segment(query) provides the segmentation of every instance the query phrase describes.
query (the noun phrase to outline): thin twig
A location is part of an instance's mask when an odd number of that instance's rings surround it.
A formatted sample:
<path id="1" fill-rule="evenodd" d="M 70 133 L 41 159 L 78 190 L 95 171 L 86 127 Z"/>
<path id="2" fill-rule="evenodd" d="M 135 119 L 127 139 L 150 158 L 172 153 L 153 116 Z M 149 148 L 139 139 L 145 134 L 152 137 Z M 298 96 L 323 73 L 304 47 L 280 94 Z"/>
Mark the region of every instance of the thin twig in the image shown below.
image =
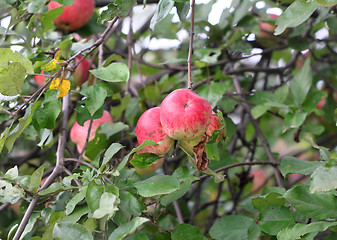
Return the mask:
<path id="1" fill-rule="evenodd" d="M 180 207 L 177 200 L 175 200 L 174 202 L 173 200 L 173 204 L 176 214 L 176 215 L 180 224 L 184 223 L 184 221 L 181 211 Z"/>
<path id="2" fill-rule="evenodd" d="M 191 0 L 191 20 L 190 33 L 189 50 L 187 64 L 188 62 L 188 89 L 192 89 L 192 83 L 193 85 L 192 79 L 191 66 L 193 47 L 194 29 L 194 16 L 195 4 L 195 0 Z"/>

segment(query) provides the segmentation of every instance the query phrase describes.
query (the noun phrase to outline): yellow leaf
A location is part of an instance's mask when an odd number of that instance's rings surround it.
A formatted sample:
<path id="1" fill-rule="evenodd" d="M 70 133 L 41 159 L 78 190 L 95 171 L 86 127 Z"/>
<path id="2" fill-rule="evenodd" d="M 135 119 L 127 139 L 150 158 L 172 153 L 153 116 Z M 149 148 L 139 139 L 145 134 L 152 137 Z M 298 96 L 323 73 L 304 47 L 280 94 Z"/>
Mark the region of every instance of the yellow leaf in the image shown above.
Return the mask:
<path id="1" fill-rule="evenodd" d="M 68 93 L 70 89 L 70 81 L 64 78 L 60 84 L 60 78 L 57 78 L 53 80 L 50 85 L 50 89 L 56 89 L 60 91 L 59 97 L 63 97 L 68 94 Z"/>

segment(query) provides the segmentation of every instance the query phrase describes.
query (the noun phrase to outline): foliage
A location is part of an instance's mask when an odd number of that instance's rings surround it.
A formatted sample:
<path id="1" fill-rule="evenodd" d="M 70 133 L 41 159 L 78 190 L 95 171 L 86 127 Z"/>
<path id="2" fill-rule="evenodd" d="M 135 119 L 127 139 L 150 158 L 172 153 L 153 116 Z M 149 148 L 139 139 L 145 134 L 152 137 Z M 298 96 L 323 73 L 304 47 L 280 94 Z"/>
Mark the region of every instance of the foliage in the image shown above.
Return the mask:
<path id="1" fill-rule="evenodd" d="M 254 1 L 246 0 L 196 2 L 192 6 L 188 0 L 109 1 L 97 0 L 95 13 L 86 25 L 74 32 L 60 32 L 51 21 L 63 12 L 63 7 L 47 11 L 47 0 L 0 0 L 0 102 L 0 203 L 0 239 L 184 239 L 336 239 L 337 199 L 336 162 L 337 76 L 337 0 Z M 137 154 L 143 147 L 158 144 L 152 141 L 145 141 L 138 147 L 135 132 L 136 121 L 146 109 L 159 105 L 167 94 L 175 89 L 188 87 L 188 73 L 192 71 L 193 91 L 207 99 L 226 125 L 226 138 L 218 142 L 210 141 L 206 146 L 207 158 L 211 160 L 208 169 L 202 173 L 196 169 L 195 158 L 180 149 L 178 143 L 173 152 L 165 156 L 164 166 L 150 175 L 142 176 L 136 172 L 134 167 L 146 168 L 158 160 L 158 156 L 149 153 Z M 79 152 L 69 137 L 70 128 L 77 121 L 81 126 L 86 121 L 102 117 L 103 109 L 108 110 L 115 122 L 99 126 L 93 140 L 86 139 L 85 154 Z M 74 61 L 80 55 L 91 63 L 89 80 L 81 85 L 75 85 L 73 72 L 79 64 Z M 46 77 L 45 84 L 39 88 L 33 79 L 37 74 Z M 218 21 L 214 17 L 217 9 L 226 4 Z M 192 68 L 187 63 L 191 46 L 193 42 Z M 72 0 L 57 1 L 67 6 L 73 4 Z M 270 14 L 276 12 L 281 14 L 277 19 Z M 187 35 L 193 29 L 192 42 Z M 195 14 L 192 22 L 191 8 Z"/>

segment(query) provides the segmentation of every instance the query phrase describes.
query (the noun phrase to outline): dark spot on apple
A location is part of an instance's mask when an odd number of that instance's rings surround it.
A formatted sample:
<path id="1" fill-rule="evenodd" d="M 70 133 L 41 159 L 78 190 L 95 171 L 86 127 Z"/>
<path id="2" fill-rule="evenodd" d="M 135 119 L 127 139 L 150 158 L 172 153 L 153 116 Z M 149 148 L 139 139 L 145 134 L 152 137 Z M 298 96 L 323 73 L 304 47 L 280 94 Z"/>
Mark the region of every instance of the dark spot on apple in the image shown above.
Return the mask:
<path id="1" fill-rule="evenodd" d="M 184 104 L 184 108 L 187 108 L 188 106 L 188 104 Z"/>

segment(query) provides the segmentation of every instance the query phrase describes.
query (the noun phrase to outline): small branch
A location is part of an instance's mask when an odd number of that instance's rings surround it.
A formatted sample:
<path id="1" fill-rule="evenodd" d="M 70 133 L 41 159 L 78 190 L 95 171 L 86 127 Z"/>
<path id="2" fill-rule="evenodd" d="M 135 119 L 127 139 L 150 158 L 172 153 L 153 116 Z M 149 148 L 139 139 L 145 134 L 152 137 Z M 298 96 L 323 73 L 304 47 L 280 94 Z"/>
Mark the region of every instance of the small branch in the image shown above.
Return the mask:
<path id="1" fill-rule="evenodd" d="M 259 138 L 261 142 L 261 144 L 265 151 L 270 162 L 275 163 L 276 163 L 276 160 L 269 146 L 268 142 L 261 129 L 256 119 L 254 119 L 251 113 L 251 110 L 248 104 L 244 101 L 241 103 L 245 110 L 248 114 L 250 120 L 255 129 L 256 133 Z M 233 75 L 233 79 L 235 88 L 238 93 L 240 96 L 240 98 L 242 98 L 241 96 L 243 93 L 238 79 L 236 75 Z M 277 168 L 274 168 L 275 175 L 277 183 L 279 187 L 283 187 L 283 186 L 280 174 Z"/>
<path id="2" fill-rule="evenodd" d="M 175 200 L 174 202 L 173 200 L 173 204 L 176 214 L 176 215 L 180 224 L 184 223 L 184 221 L 181 211 L 180 207 L 177 200 Z"/>
<path id="3" fill-rule="evenodd" d="M 188 89 L 192 89 L 192 83 L 191 62 L 192 54 L 193 50 L 193 46 L 194 30 L 194 18 L 195 4 L 195 0 L 191 0 L 191 20 L 190 33 L 189 50 L 187 64 L 188 62 Z"/>

